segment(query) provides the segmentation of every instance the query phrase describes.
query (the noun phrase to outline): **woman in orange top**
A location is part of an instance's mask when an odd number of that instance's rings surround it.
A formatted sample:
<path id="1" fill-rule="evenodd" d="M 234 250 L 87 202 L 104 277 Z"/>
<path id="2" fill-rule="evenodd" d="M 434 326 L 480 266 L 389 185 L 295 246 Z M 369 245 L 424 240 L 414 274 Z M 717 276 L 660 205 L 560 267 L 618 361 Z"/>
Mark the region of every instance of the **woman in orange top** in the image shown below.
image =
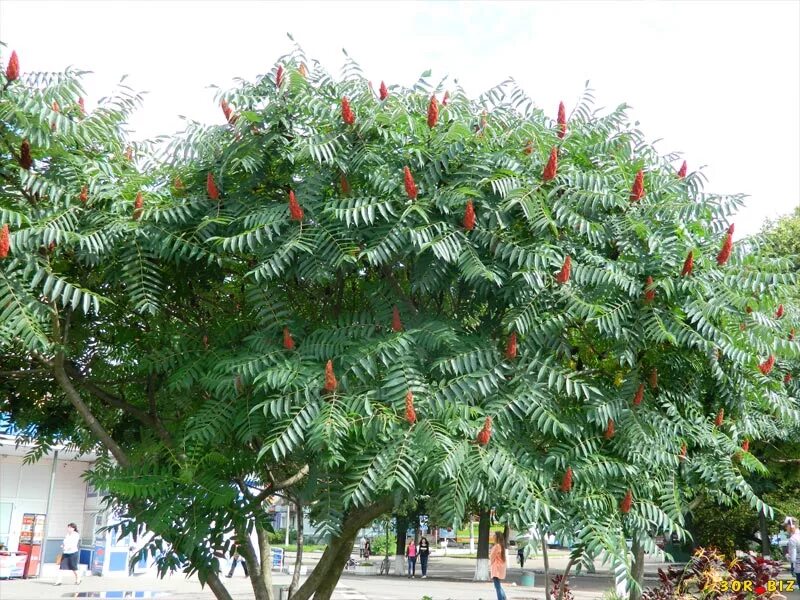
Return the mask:
<path id="1" fill-rule="evenodd" d="M 490 571 L 497 595 L 497 600 L 507 600 L 506 594 L 501 586 L 501 580 L 505 579 L 506 575 L 506 552 L 503 534 L 499 531 L 495 533 L 495 544 L 492 548 L 490 554 Z"/>

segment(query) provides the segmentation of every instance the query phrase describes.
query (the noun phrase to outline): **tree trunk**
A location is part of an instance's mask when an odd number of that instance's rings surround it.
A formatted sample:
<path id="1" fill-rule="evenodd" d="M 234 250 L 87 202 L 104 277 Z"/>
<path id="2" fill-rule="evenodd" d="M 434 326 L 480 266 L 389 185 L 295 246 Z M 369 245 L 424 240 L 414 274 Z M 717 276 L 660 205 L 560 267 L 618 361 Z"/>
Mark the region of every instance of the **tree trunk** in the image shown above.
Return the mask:
<path id="1" fill-rule="evenodd" d="M 759 527 L 762 550 L 762 556 L 767 559 L 771 558 L 771 552 L 772 550 L 767 521 L 763 512 L 759 512 Z"/>
<path id="2" fill-rule="evenodd" d="M 645 552 L 638 536 L 634 535 L 632 541 L 632 546 L 631 550 L 633 557 L 633 562 L 631 576 L 634 584 L 630 586 L 629 595 L 629 600 L 637 600 L 641 597 L 643 581 Z"/>
<path id="3" fill-rule="evenodd" d="M 260 558 L 246 530 L 242 528 L 236 527 L 236 536 L 239 543 L 239 550 L 247 566 L 252 589 L 256 600 L 274 600 L 271 583 L 271 560 L 264 561 L 264 540 L 268 544 L 265 533 L 262 527 L 256 525 L 256 529 L 259 545 Z"/>
<path id="4" fill-rule="evenodd" d="M 317 566 L 298 590 L 291 596 L 289 600 L 308 600 L 313 596 L 314 600 L 329 600 L 341 575 L 343 569 L 351 553 L 357 533 L 361 528 L 392 508 L 393 500 L 392 496 L 386 496 L 368 507 L 357 509 L 348 513 L 343 523 L 339 534 L 332 537 Z"/>
<path id="5" fill-rule="evenodd" d="M 488 556 L 489 558 L 490 514 L 489 509 L 481 508 L 479 515 L 478 540 L 477 557 L 474 581 L 489 581 L 490 577 L 489 563 Z"/>
<path id="6" fill-rule="evenodd" d="M 258 574 L 258 582 L 267 592 L 269 600 L 273 600 L 272 579 L 272 562 L 271 547 L 268 534 L 265 528 L 256 522 L 254 527 L 256 532 L 259 547 Z M 249 543 L 249 535 L 247 538 Z"/>
<path id="7" fill-rule="evenodd" d="M 544 568 L 545 590 L 545 600 L 551 600 L 550 582 L 549 573 L 549 561 L 547 539 L 547 533 L 545 532 L 542 538 L 542 544 L 543 558 Z"/>
<path id="8" fill-rule="evenodd" d="M 300 573 L 302 565 L 304 538 L 304 528 L 303 505 L 301 500 L 297 499 L 295 503 L 295 508 L 297 523 L 296 532 L 297 530 L 297 549 L 293 575 L 288 594 L 290 598 L 299 585 Z"/>
<path id="9" fill-rule="evenodd" d="M 404 575 L 406 571 L 405 549 L 408 525 L 408 519 L 404 516 L 398 516 L 396 519 L 396 541 L 395 564 L 395 575 L 400 576 Z"/>
<path id="10" fill-rule="evenodd" d="M 212 572 L 208 575 L 207 583 L 217 600 L 234 600 L 219 578 L 218 573 Z"/>
<path id="11" fill-rule="evenodd" d="M 563 600 L 564 594 L 565 589 L 567 584 L 569 574 L 573 565 L 575 561 L 572 559 L 570 559 L 566 567 L 562 578 L 559 587 L 556 600 Z"/>

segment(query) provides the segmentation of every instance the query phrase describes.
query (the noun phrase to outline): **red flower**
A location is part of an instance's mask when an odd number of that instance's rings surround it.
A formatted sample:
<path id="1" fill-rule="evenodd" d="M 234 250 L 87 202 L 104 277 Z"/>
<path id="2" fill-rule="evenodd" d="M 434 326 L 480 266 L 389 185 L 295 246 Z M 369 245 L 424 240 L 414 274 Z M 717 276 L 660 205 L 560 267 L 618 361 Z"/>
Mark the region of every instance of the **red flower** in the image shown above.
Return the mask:
<path id="1" fill-rule="evenodd" d="M 0 259 L 4 259 L 8 256 L 10 248 L 10 242 L 9 225 L 4 223 L 1 229 L 0 227 Z"/>
<path id="2" fill-rule="evenodd" d="M 693 251 L 689 251 L 684 263 L 681 273 L 682 276 L 687 276 L 692 274 L 694 261 L 693 256 Z"/>
<path id="3" fill-rule="evenodd" d="M 283 345 L 285 349 L 290 350 L 295 350 L 295 344 L 288 327 L 284 327 L 283 332 Z"/>
<path id="4" fill-rule="evenodd" d="M 325 381 L 324 390 L 328 392 L 332 392 L 337 389 L 338 385 L 333 369 L 332 360 L 328 360 L 326 365 L 325 372 Z"/>
<path id="5" fill-rule="evenodd" d="M 645 291 L 644 295 L 645 303 L 648 304 L 654 300 L 656 292 L 653 285 L 654 283 L 652 276 L 647 276 Z"/>
<path id="6" fill-rule="evenodd" d="M 750 444 L 749 439 L 744 439 L 746 440 L 743 440 L 741 447 L 743 451 L 748 452 L 749 452 L 749 450 Z"/>
<path id="7" fill-rule="evenodd" d="M 141 192 L 138 192 L 135 201 L 134 206 L 133 219 L 138 220 L 142 214 L 143 206 L 143 196 Z"/>
<path id="8" fill-rule="evenodd" d="M 658 386 L 658 373 L 656 368 L 653 368 L 650 373 L 649 378 L 649 382 L 651 389 L 656 389 Z"/>
<path id="9" fill-rule="evenodd" d="M 82 203 L 86 203 L 88 200 L 88 188 L 85 184 L 81 189 L 80 196 L 79 194 L 79 199 Z"/>
<path id="10" fill-rule="evenodd" d="M 553 147 L 551 150 L 548 161 L 544 169 L 542 177 L 544 181 L 549 181 L 555 178 L 557 173 L 558 159 L 558 152 L 556 147 Z"/>
<path id="11" fill-rule="evenodd" d="M 449 102 L 449 93 L 450 92 L 446 91 L 443 97 L 442 104 L 444 106 L 446 106 Z"/>
<path id="12" fill-rule="evenodd" d="M 19 75 L 19 60 L 16 51 L 12 51 L 7 67 L 6 71 L 6 75 L 8 82 L 18 79 Z"/>
<path id="13" fill-rule="evenodd" d="M 413 394 L 411 390 L 409 390 L 406 395 L 405 404 L 405 414 L 407 422 L 412 425 L 416 422 L 417 418 L 413 402 Z"/>
<path id="14" fill-rule="evenodd" d="M 351 108 L 349 101 L 347 97 L 343 97 L 341 101 L 341 105 L 342 119 L 346 125 L 353 125 L 355 121 L 355 115 Z"/>
<path id="15" fill-rule="evenodd" d="M 682 461 L 686 459 L 687 451 L 687 445 L 684 443 L 681 448 L 680 454 L 679 455 L 679 459 Z"/>
<path id="16" fill-rule="evenodd" d="M 783 304 L 780 304 L 776 312 L 775 318 L 780 319 L 784 314 L 784 309 Z"/>
<path id="17" fill-rule="evenodd" d="M 558 115 L 557 119 L 558 127 L 558 138 L 564 138 L 567 130 L 567 124 L 564 103 L 560 102 L 558 110 Z"/>
<path id="18" fill-rule="evenodd" d="M 572 487 L 572 483 L 573 473 L 571 467 L 568 467 L 563 477 L 561 485 L 560 490 L 565 493 L 570 491 Z"/>
<path id="19" fill-rule="evenodd" d="M 349 195 L 351 189 L 349 183 L 344 174 L 340 174 L 340 185 L 341 191 L 343 195 Z"/>
<path id="20" fill-rule="evenodd" d="M 733 223 L 729 228 L 724 239 L 723 244 L 717 258 L 718 265 L 721 266 L 725 264 L 729 260 L 732 250 L 733 244 L 732 246 Z"/>
<path id="21" fill-rule="evenodd" d="M 627 514 L 630 510 L 632 505 L 633 498 L 631 490 L 628 490 L 625 496 L 620 505 L 620 510 L 623 514 Z"/>
<path id="22" fill-rule="evenodd" d="M 477 441 L 480 445 L 484 446 L 488 445 L 491 437 L 492 429 L 492 416 L 487 416 L 484 423 L 483 427 L 479 433 L 477 437 Z"/>
<path id="23" fill-rule="evenodd" d="M 569 280 L 570 276 L 571 268 L 571 258 L 568 254 L 565 259 L 561 269 L 559 273 L 556 277 L 556 281 L 561 284 L 565 284 Z"/>
<path id="24" fill-rule="evenodd" d="M 404 169 L 404 183 L 406 192 L 409 198 L 413 200 L 417 198 L 418 192 L 417 187 L 414 180 L 409 168 L 407 165 Z"/>
<path id="25" fill-rule="evenodd" d="M 644 190 L 643 171 L 639 170 L 636 175 L 631 191 L 630 196 L 630 201 L 633 202 L 639 201 L 644 195 Z"/>
<path id="26" fill-rule="evenodd" d="M 678 176 L 680 179 L 684 179 L 687 173 L 687 165 L 686 161 L 683 161 L 682 165 L 679 170 L 678 172 Z"/>
<path id="27" fill-rule="evenodd" d="M 615 423 L 613 419 L 609 418 L 607 423 L 607 427 L 605 433 L 605 439 L 609 440 L 614 437 L 615 433 Z"/>
<path id="28" fill-rule="evenodd" d="M 633 401 L 634 406 L 640 405 L 643 399 L 644 391 L 644 386 L 642 382 L 637 389 Z"/>
<path id="29" fill-rule="evenodd" d="M 396 305 L 393 307 L 392 328 L 393 332 L 397 333 L 403 331 L 403 327 L 402 322 L 400 316 L 399 310 Z"/>
<path id="30" fill-rule="evenodd" d="M 383 81 L 382 80 L 379 89 L 379 97 L 381 101 L 385 100 L 389 95 L 388 89 Z"/>
<path id="31" fill-rule="evenodd" d="M 209 197 L 213 200 L 219 200 L 220 194 L 215 182 L 213 175 L 210 171 L 207 175 L 207 193 Z"/>
<path id="32" fill-rule="evenodd" d="M 791 328 L 788 338 L 789 341 L 793 341 L 795 334 L 795 329 L 793 328 Z"/>
<path id="33" fill-rule="evenodd" d="M 22 168 L 29 171 L 32 165 L 33 161 L 31 154 L 30 143 L 25 139 L 21 144 L 20 150 L 20 154 L 19 163 Z"/>
<path id="34" fill-rule="evenodd" d="M 289 205 L 290 219 L 294 221 L 302 222 L 304 216 L 304 212 L 302 208 L 299 204 L 294 193 L 291 189 L 289 192 Z"/>
<path id="35" fill-rule="evenodd" d="M 512 332 L 508 339 L 505 353 L 505 357 L 509 360 L 515 359 L 517 355 L 517 339 L 516 332 Z"/>
<path id="36" fill-rule="evenodd" d="M 439 113 L 439 109 L 438 102 L 434 94 L 430 100 L 428 108 L 427 117 L 427 123 L 430 129 L 431 128 L 435 127 L 438 121 Z"/>
<path id="37" fill-rule="evenodd" d="M 229 124 L 233 125 L 239 117 L 233 113 L 233 111 L 226 100 L 222 99 L 220 103 L 223 112 L 225 117 Z"/>
<path id="38" fill-rule="evenodd" d="M 531 155 L 533 151 L 533 145 L 532 140 L 528 140 L 524 149 L 524 153 L 527 155 Z"/>
<path id="39" fill-rule="evenodd" d="M 774 366 L 775 360 L 774 356 L 770 355 L 766 360 L 759 365 L 759 369 L 765 376 L 769 374 L 772 370 Z"/>
<path id="40" fill-rule="evenodd" d="M 724 408 L 720 408 L 716 416 L 715 421 L 715 425 L 718 427 L 722 425 L 724 420 Z"/>
<path id="41" fill-rule="evenodd" d="M 471 231 L 474 229 L 475 223 L 475 213 L 473 204 L 472 200 L 468 200 L 466 206 L 463 222 L 463 225 L 466 230 Z"/>
<path id="42" fill-rule="evenodd" d="M 787 372 L 784 377 L 784 384 L 789 384 L 792 380 L 792 374 Z"/>
<path id="43" fill-rule="evenodd" d="M 282 65 L 279 65 L 276 74 L 276 85 L 279 89 L 282 85 L 283 81 L 284 70 Z"/>

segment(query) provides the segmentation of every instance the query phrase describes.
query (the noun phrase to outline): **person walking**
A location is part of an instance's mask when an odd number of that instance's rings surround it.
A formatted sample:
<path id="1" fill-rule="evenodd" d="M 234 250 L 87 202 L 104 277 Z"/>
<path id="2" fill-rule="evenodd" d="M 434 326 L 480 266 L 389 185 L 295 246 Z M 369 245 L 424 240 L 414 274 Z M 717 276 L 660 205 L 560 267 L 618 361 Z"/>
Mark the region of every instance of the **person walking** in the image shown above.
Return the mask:
<path id="1" fill-rule="evenodd" d="M 427 578 L 428 561 L 430 553 L 430 548 L 429 543 L 426 537 L 422 537 L 419 544 L 418 551 L 420 562 L 422 577 L 423 579 Z"/>
<path id="2" fill-rule="evenodd" d="M 800 586 L 800 529 L 798 526 L 797 520 L 792 517 L 787 517 L 784 522 L 784 525 L 789 538 L 787 545 L 786 555 L 789 563 L 791 573 L 795 576 L 798 586 Z"/>
<path id="3" fill-rule="evenodd" d="M 417 548 L 413 538 L 409 542 L 406 551 L 406 555 L 408 562 L 408 577 L 412 579 L 415 575 L 415 571 L 417 556 Z"/>
<path id="4" fill-rule="evenodd" d="M 226 577 L 228 578 L 232 578 L 237 565 L 240 561 L 244 571 L 245 577 L 249 577 L 249 575 L 246 561 L 241 556 L 238 551 L 239 546 L 237 542 L 233 549 L 233 553 L 231 559 L 231 566 L 229 572 Z"/>
<path id="5" fill-rule="evenodd" d="M 495 533 L 495 543 L 491 550 L 489 559 L 490 561 L 490 572 L 492 580 L 494 584 L 497 596 L 497 600 L 507 600 L 506 594 L 501 586 L 501 582 L 506 576 L 506 552 L 503 534 L 497 530 Z"/>
<path id="6" fill-rule="evenodd" d="M 67 532 L 61 546 L 62 550 L 62 555 L 58 575 L 54 585 L 62 585 L 62 579 L 63 571 L 72 571 L 74 576 L 76 585 L 80 584 L 81 580 L 78 569 L 79 550 L 80 538 L 77 527 L 75 523 L 69 523 L 67 527 Z"/>
<path id="7" fill-rule="evenodd" d="M 364 552 L 365 546 L 367 542 L 367 539 L 363 534 L 359 542 L 359 557 L 362 558 L 364 557 Z"/>
<path id="8" fill-rule="evenodd" d="M 371 553 L 371 544 L 368 538 L 365 542 L 363 552 L 363 556 L 365 560 L 369 560 Z"/>
<path id="9" fill-rule="evenodd" d="M 517 560 L 520 566 L 520 568 L 524 569 L 525 555 L 525 549 L 522 545 L 518 548 L 517 555 Z"/>

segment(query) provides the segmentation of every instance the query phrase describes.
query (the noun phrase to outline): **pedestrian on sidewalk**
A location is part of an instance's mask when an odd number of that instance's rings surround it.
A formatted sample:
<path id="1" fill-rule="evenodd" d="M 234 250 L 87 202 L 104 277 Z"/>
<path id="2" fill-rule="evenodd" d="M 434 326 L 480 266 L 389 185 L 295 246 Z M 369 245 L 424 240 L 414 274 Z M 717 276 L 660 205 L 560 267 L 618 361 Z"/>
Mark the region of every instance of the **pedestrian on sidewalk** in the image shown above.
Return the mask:
<path id="1" fill-rule="evenodd" d="M 360 558 L 364 558 L 364 552 L 365 546 L 367 542 L 367 538 L 363 535 L 360 539 L 359 546 L 359 554 Z"/>
<path id="2" fill-rule="evenodd" d="M 517 559 L 520 566 L 520 568 L 524 569 L 525 555 L 525 550 L 524 546 L 519 546 L 517 553 Z"/>
<path id="3" fill-rule="evenodd" d="M 426 537 L 422 537 L 419 544 L 418 551 L 423 579 L 427 578 L 427 573 L 428 561 L 430 552 L 430 548 L 429 543 Z"/>
<path id="4" fill-rule="evenodd" d="M 789 537 L 786 553 L 790 568 L 790 572 L 795 576 L 798 586 L 800 586 L 800 529 L 796 520 L 792 517 L 787 517 L 784 522 L 785 529 Z"/>
<path id="5" fill-rule="evenodd" d="M 417 548 L 413 538 L 409 542 L 409 543 L 406 549 L 406 555 L 408 562 L 408 577 L 412 579 L 415 575 L 415 571 L 417 556 Z"/>
<path id="6" fill-rule="evenodd" d="M 363 555 L 364 559 L 368 561 L 371 555 L 371 544 L 369 539 L 367 539 L 364 545 Z"/>
<path id="7" fill-rule="evenodd" d="M 238 551 L 239 545 L 238 543 L 233 546 L 233 553 L 231 557 L 231 566 L 229 572 L 226 577 L 228 578 L 232 578 L 238 562 L 241 562 L 245 577 L 249 577 L 248 570 L 246 562 L 243 557 L 242 558 Z"/>
<path id="8" fill-rule="evenodd" d="M 60 567 L 56 581 L 54 585 L 62 585 L 62 577 L 63 571 L 72 571 L 74 576 L 76 585 L 80 584 L 81 580 L 78 569 L 79 550 L 80 538 L 77 527 L 75 523 L 69 523 L 67 527 L 67 532 L 61 546 L 62 552 Z"/>
<path id="9" fill-rule="evenodd" d="M 490 571 L 497 595 L 497 600 L 507 600 L 506 594 L 501 586 L 501 582 L 506 576 L 506 552 L 503 534 L 497 530 L 495 533 L 495 543 L 491 550 L 489 559 L 490 561 Z"/>

